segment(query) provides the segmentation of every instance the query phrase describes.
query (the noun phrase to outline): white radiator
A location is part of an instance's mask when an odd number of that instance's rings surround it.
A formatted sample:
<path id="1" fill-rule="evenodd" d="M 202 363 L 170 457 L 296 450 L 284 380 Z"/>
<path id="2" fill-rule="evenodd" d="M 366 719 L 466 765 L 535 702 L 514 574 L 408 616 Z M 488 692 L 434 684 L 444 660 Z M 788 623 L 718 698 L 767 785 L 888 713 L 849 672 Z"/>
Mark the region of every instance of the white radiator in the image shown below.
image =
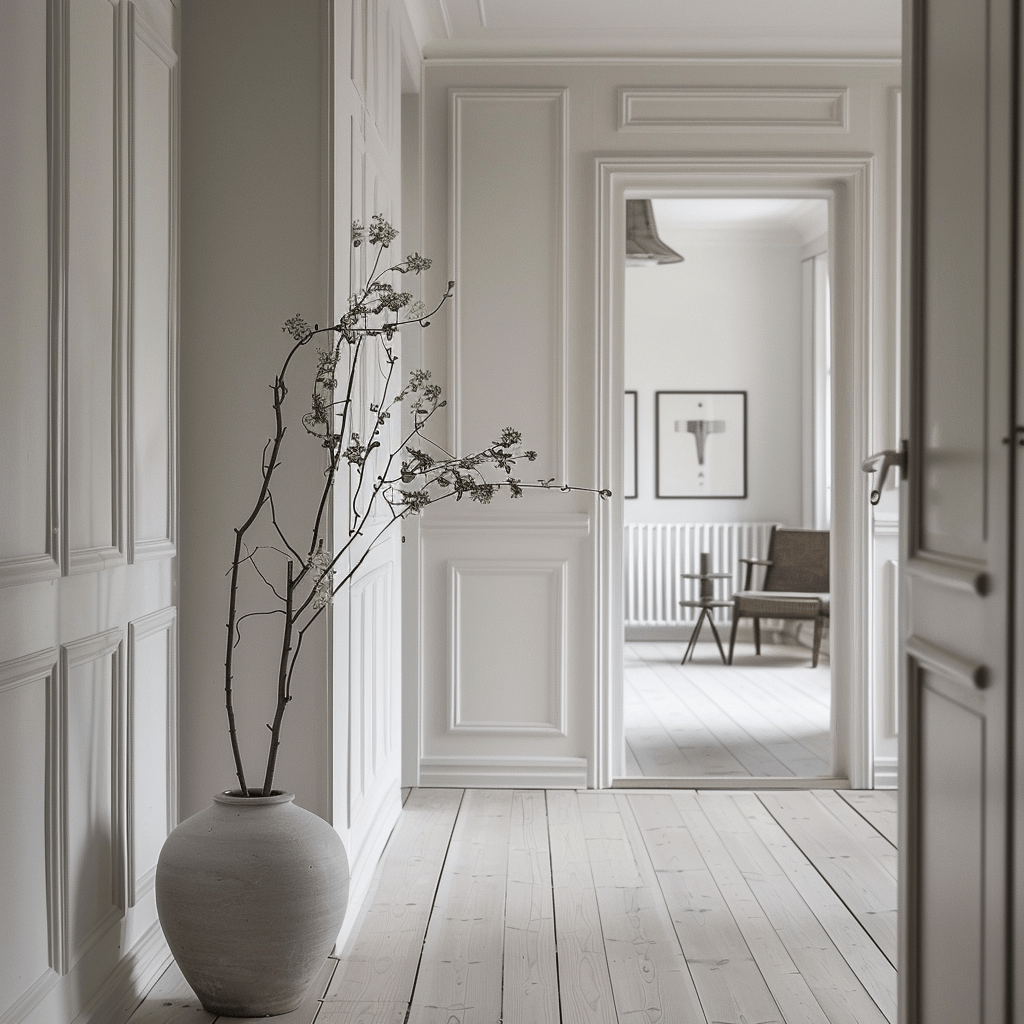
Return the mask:
<path id="1" fill-rule="evenodd" d="M 733 578 L 715 581 L 715 597 L 726 601 L 743 586 L 745 567 L 739 561 L 740 557 L 765 558 L 772 523 L 685 523 L 681 524 L 626 524 L 623 557 L 624 571 L 624 610 L 626 627 L 669 626 L 693 625 L 700 609 L 680 606 L 680 601 L 699 599 L 699 580 L 681 578 L 683 574 L 700 572 L 700 554 L 708 551 L 710 572 L 730 572 Z M 731 622 L 730 608 L 714 610 L 714 621 L 721 624 Z M 761 576 L 755 574 L 755 586 Z"/>

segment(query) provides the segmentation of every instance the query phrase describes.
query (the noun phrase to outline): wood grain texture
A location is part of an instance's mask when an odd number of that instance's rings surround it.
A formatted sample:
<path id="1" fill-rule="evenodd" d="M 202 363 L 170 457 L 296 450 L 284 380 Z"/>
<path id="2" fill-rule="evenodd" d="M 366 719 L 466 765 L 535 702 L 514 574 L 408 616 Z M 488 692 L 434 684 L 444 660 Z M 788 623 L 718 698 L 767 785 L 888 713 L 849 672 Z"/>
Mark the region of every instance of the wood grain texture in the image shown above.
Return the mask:
<path id="1" fill-rule="evenodd" d="M 830 938 L 889 1021 L 896 1021 L 896 974 L 894 965 L 890 962 L 811 861 L 802 852 L 755 794 L 735 794 L 734 800 L 758 836 L 815 915 Z"/>
<path id="2" fill-rule="evenodd" d="M 506 885 L 513 792 L 506 790 L 470 790 L 465 793 L 452 837 L 424 944 L 408 1024 L 492 1024 L 501 1017 L 502 970 Z"/>
<path id="3" fill-rule="evenodd" d="M 548 791 L 548 810 L 562 1024 L 613 1024 L 617 1021 L 595 887 L 576 793 L 571 791 Z"/>
<path id="4" fill-rule="evenodd" d="M 182 975 L 176 963 L 172 962 L 131 1016 L 129 1024 L 213 1024 L 218 1017 L 203 1010 L 198 998 Z"/>
<path id="5" fill-rule="evenodd" d="M 502 1000 L 502 1020 L 535 1022 L 539 1024 L 559 1024 L 558 987 L 550 856 L 545 795 L 542 791 L 516 791 L 513 796 L 506 891 Z"/>
<path id="6" fill-rule="evenodd" d="M 743 814 L 730 794 L 701 792 L 697 796 L 697 803 L 750 888 L 762 910 L 832 1024 L 883 1024 L 886 1020 L 809 905 Z"/>
<path id="7" fill-rule="evenodd" d="M 710 1022 L 755 1021 L 761 1024 L 783 1021 L 783 1017 L 726 902 L 671 795 L 632 796 L 630 800 L 703 1007 Z"/>
<path id="8" fill-rule="evenodd" d="M 768 776 L 812 778 L 829 776 L 831 769 L 830 709 L 831 683 L 827 661 L 812 670 L 801 648 L 765 644 L 762 658 L 741 658 L 735 666 L 723 666 L 714 644 L 698 644 L 695 658 L 684 666 L 680 663 L 685 644 L 662 642 L 632 642 L 626 645 L 624 661 L 624 724 L 627 747 L 626 774 L 671 778 Z"/>
<path id="9" fill-rule="evenodd" d="M 326 993 L 327 1001 L 344 1001 L 352 1006 L 399 1003 L 407 1006 L 411 1000 L 422 944 L 462 797 L 462 790 L 416 790 L 410 794 L 381 866 L 374 895 Z"/>
<path id="10" fill-rule="evenodd" d="M 579 796 L 581 816 L 594 877 L 611 980 L 619 1022 L 642 1022 L 662 1020 L 704 1021 L 704 1016 L 690 972 L 661 893 L 658 881 L 627 797 L 608 793 L 584 793 Z"/>
<path id="11" fill-rule="evenodd" d="M 897 883 L 887 867 L 893 845 L 867 820 L 870 813 L 885 825 L 892 798 L 848 800 L 848 793 L 708 791 L 621 792 L 413 790 L 379 866 L 368 904 L 345 951 L 329 962 L 301 1008 L 278 1019 L 285 1024 L 782 1024 L 896 1024 L 896 973 L 870 932 L 870 899 L 883 906 Z M 171 969 L 139 1007 L 129 1024 L 229 1023 L 204 1013 L 177 969 Z"/>
<path id="12" fill-rule="evenodd" d="M 898 801 L 897 792 L 893 790 L 883 790 L 861 791 L 852 790 L 843 792 L 841 796 L 884 836 L 895 847 L 898 842 Z"/>
<path id="13" fill-rule="evenodd" d="M 788 793 L 766 792 L 760 797 L 763 804 L 843 901 L 892 964 L 896 963 L 897 928 L 896 923 L 896 884 L 892 875 L 811 792 Z"/>

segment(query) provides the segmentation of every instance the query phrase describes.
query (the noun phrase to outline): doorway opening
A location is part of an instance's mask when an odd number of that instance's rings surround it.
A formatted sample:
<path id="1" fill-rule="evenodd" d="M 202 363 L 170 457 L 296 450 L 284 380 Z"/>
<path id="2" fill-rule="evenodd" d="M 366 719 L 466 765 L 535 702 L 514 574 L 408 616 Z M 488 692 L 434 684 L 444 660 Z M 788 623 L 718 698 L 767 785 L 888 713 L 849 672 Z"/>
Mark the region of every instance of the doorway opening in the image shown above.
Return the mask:
<path id="1" fill-rule="evenodd" d="M 858 474 L 863 432 L 870 413 L 868 383 L 861 367 L 869 347 L 870 274 L 867 253 L 868 166 L 859 158 L 642 157 L 598 157 L 598 275 L 602 380 L 600 431 L 606 478 L 619 482 L 619 495 L 598 512 L 604 538 L 598 599 L 604 628 L 598 655 L 597 786 L 653 785 L 715 787 L 758 786 L 870 787 L 872 762 L 869 651 L 864 642 L 871 605 L 869 553 L 863 542 L 869 527 L 869 509 Z M 626 412 L 622 395 L 637 390 L 637 467 L 641 489 L 646 459 L 648 505 L 688 507 L 673 529 L 703 525 L 706 534 L 690 541 L 696 575 L 701 553 L 709 552 L 711 573 L 728 572 L 735 589 L 739 556 L 764 558 L 772 523 L 798 528 L 827 528 L 830 541 L 829 644 L 823 644 L 819 666 L 827 665 L 828 707 L 820 702 L 816 763 L 807 757 L 803 775 L 781 774 L 766 765 L 758 775 L 732 772 L 660 775 L 645 782 L 630 772 L 626 739 L 625 627 L 630 596 L 625 576 L 628 523 L 644 520 L 641 498 L 623 498 Z M 752 201 L 817 217 L 825 232 L 804 231 L 790 267 L 796 306 L 790 340 L 796 346 L 787 377 L 795 392 L 788 399 L 781 383 L 756 386 L 741 377 L 760 357 L 729 349 L 721 326 L 732 319 L 751 337 L 760 329 L 748 294 L 735 299 L 705 283 L 689 309 L 704 303 L 702 317 L 688 325 L 701 346 L 688 367 L 670 372 L 663 357 L 645 396 L 627 381 L 630 275 L 659 274 L 666 267 L 632 271 L 626 267 L 626 199 L 688 201 L 691 217 L 702 203 L 707 223 L 689 230 L 713 235 L 712 221 L 726 209 L 709 201 Z M 734 480 L 723 483 L 727 493 L 680 500 L 693 483 L 672 475 L 666 457 L 688 444 L 694 451 L 689 470 L 696 464 L 697 437 L 689 424 L 705 419 L 705 454 L 729 433 L 729 423 L 747 423 L 747 445 L 740 452 L 740 491 Z M 819 308 L 832 311 L 823 342 L 832 359 L 817 364 L 819 377 L 833 380 L 818 402 L 804 400 L 804 387 L 813 387 L 812 314 L 802 312 L 803 283 L 817 279 Z M 812 653 L 801 642 L 812 639 L 804 623 L 778 623 L 779 656 L 796 660 L 806 685 Z M 735 542 L 705 543 L 708 523 L 762 523 L 763 537 L 751 530 L 745 551 Z M 742 620 L 735 643 L 734 666 L 777 663 L 767 651 L 756 657 L 750 620 Z M 656 224 L 663 242 L 685 256 L 677 271 L 699 278 L 697 248 L 686 249 L 667 222 Z M 694 664 L 722 670 L 722 658 L 705 623 Z M 759 499 L 775 490 L 787 504 L 753 515 L 754 478 Z M 668 299 L 670 320 L 679 317 L 684 294 L 650 284 Z M 774 405 L 790 421 L 788 442 L 764 413 Z M 663 662 L 681 661 L 691 629 L 684 619 L 677 652 L 666 653 Z M 730 608 L 716 622 L 728 657 Z M 692 412 L 684 403 L 708 399 L 725 405 Z M 779 449 L 790 449 L 792 468 L 778 464 Z M 669 606 L 691 595 L 667 588 Z M 665 578 L 690 572 L 670 563 Z M 780 288 L 770 275 L 761 292 Z M 820 723 L 827 718 L 828 736 L 820 736 Z M 659 470 L 659 432 L 665 443 Z M 703 357 L 708 374 L 696 374 Z M 814 252 L 814 234 L 825 239 Z M 714 367 L 715 352 L 726 358 Z"/>
<path id="2" fill-rule="evenodd" d="M 773 527 L 828 532 L 831 500 L 831 369 L 827 199 L 781 197 L 628 198 L 624 317 L 624 579 L 623 728 L 626 779 L 639 784 L 672 779 L 822 778 L 832 775 L 831 696 L 827 619 L 746 617 L 732 634 L 733 594 L 766 586 L 766 567 L 747 560 L 765 561 Z M 645 243 L 628 235 L 639 207 L 671 255 L 630 256 Z M 827 586 L 828 536 L 795 534 L 800 559 L 819 562 L 820 586 Z M 804 615 L 814 598 L 787 608 Z M 821 612 L 828 609 L 828 593 L 816 597 Z"/>

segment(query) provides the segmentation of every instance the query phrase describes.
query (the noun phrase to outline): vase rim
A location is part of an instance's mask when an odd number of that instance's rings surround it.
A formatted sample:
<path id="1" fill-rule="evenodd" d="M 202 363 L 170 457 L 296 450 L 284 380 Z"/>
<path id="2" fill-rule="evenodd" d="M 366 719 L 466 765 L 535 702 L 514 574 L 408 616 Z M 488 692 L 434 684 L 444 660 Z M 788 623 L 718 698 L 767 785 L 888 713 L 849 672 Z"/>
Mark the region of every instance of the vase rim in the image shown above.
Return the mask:
<path id="1" fill-rule="evenodd" d="M 243 796 L 238 789 L 223 791 L 214 795 L 213 799 L 216 803 L 232 805 L 257 806 L 265 806 L 286 803 L 294 800 L 294 793 L 274 789 L 269 796 L 255 795 Z"/>

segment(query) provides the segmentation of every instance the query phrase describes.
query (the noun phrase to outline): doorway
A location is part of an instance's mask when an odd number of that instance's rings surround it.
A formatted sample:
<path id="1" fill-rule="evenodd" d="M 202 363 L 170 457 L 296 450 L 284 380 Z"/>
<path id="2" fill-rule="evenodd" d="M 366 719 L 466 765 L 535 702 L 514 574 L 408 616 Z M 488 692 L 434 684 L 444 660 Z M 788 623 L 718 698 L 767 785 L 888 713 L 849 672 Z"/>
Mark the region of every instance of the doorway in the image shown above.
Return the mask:
<path id="1" fill-rule="evenodd" d="M 765 560 L 772 526 L 820 531 L 815 552 L 827 577 L 831 466 L 830 323 L 828 285 L 828 201 L 820 197 L 627 198 L 624 354 L 626 393 L 624 448 L 624 617 L 623 712 L 626 778 L 646 785 L 657 779 L 769 777 L 790 780 L 831 777 L 829 637 L 809 619 L 758 619 L 759 654 L 755 654 L 753 619 L 741 620 L 733 653 L 730 642 L 731 598 L 747 582 L 744 558 Z M 751 586 L 762 587 L 766 568 L 750 565 Z M 713 578 L 701 585 L 702 556 Z"/>
<path id="2" fill-rule="evenodd" d="M 603 468 L 608 477 L 623 485 L 624 392 L 626 388 L 626 334 L 625 199 L 632 198 L 691 200 L 819 200 L 827 207 L 828 265 L 834 328 L 832 439 L 832 564 L 845 567 L 841 575 L 832 574 L 830 651 L 829 771 L 814 778 L 816 786 L 870 787 L 871 745 L 867 646 L 856 639 L 866 637 L 871 584 L 867 564 L 868 507 L 859 465 L 868 408 L 868 384 L 861 369 L 868 349 L 870 277 L 864 254 L 868 252 L 867 223 L 869 166 L 860 158 L 751 159 L 697 156 L 673 158 L 615 157 L 598 159 L 598 202 L 600 333 L 602 377 L 600 428 Z M 596 732 L 599 785 L 633 785 L 627 774 L 624 709 L 625 596 L 622 580 L 626 498 L 616 498 L 599 511 L 603 562 L 599 591 L 600 613 L 605 624 L 599 657 L 599 720 Z M 735 777 L 701 777 L 692 784 L 735 786 Z M 806 501 L 798 486 L 797 516 L 802 523 Z M 678 775 L 672 785 L 689 784 Z M 763 781 L 745 779 L 744 786 Z"/>

